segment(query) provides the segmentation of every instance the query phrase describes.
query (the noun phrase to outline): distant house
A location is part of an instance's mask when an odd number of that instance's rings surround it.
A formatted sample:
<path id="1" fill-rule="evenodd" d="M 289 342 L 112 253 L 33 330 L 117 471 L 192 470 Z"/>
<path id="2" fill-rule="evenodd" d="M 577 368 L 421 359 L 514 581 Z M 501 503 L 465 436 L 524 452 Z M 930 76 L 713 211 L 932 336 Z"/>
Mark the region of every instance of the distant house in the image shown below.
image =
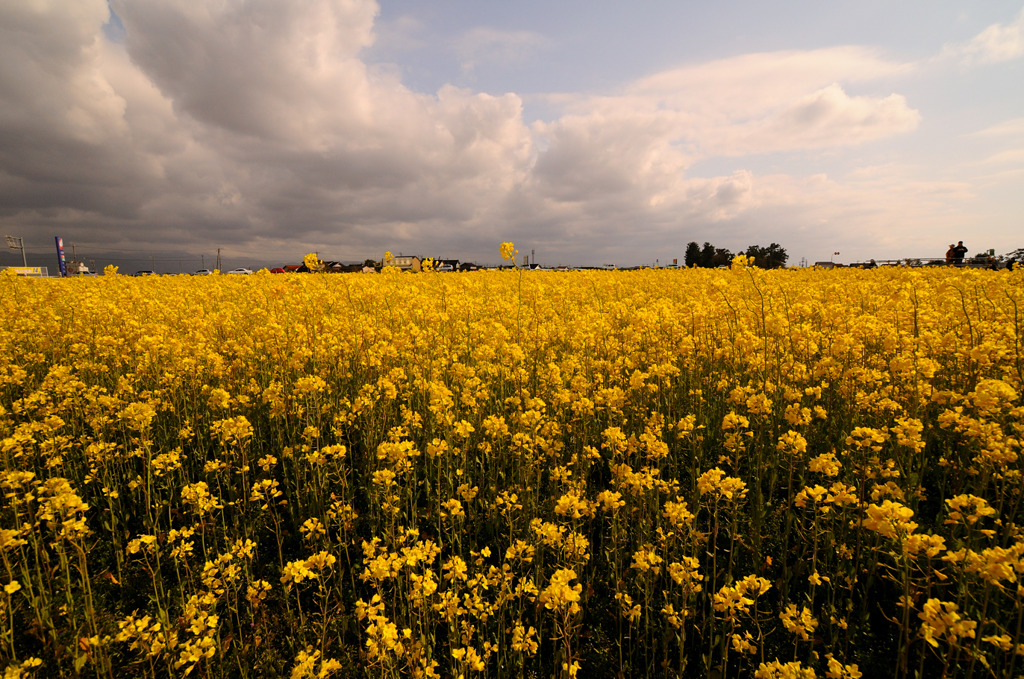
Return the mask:
<path id="1" fill-rule="evenodd" d="M 346 273 L 359 272 L 363 269 L 363 264 L 345 264 L 339 261 L 324 261 L 324 271 L 330 273 Z"/>
<path id="2" fill-rule="evenodd" d="M 383 262 L 383 266 L 393 266 L 403 270 L 417 272 L 421 272 L 421 259 L 416 256 L 393 255 L 389 258 L 385 258 Z"/>
<path id="3" fill-rule="evenodd" d="M 357 273 L 362 272 L 363 268 L 364 268 L 362 264 L 348 264 L 346 265 L 341 265 L 340 271 L 344 273 Z"/>
<path id="4" fill-rule="evenodd" d="M 285 265 L 283 268 L 285 272 L 292 273 L 302 271 L 309 271 L 302 265 Z"/>

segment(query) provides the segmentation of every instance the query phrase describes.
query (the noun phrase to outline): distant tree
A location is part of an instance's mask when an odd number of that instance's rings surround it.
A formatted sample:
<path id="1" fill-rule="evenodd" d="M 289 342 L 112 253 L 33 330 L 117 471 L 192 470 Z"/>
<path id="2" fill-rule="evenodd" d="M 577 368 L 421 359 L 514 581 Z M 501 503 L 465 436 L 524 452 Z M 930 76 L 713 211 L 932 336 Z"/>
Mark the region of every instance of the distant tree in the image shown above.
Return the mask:
<path id="1" fill-rule="evenodd" d="M 711 261 L 711 267 L 729 266 L 734 256 L 730 250 L 726 248 L 715 248 L 715 251 Z"/>
<path id="2" fill-rule="evenodd" d="M 769 268 L 785 268 L 788 258 L 788 254 L 785 248 L 774 242 L 769 245 L 767 252 L 767 263 L 769 264 Z"/>
<path id="3" fill-rule="evenodd" d="M 711 268 L 714 266 L 713 262 L 716 249 L 710 242 L 704 242 L 700 252 L 699 266 L 705 268 Z"/>
<path id="4" fill-rule="evenodd" d="M 760 268 L 768 269 L 783 268 L 788 260 L 788 254 L 784 248 L 778 244 L 773 242 L 768 247 L 752 245 L 747 248 L 745 255 L 753 259 L 753 264 Z"/>
<path id="5" fill-rule="evenodd" d="M 706 241 L 703 246 L 699 246 L 694 242 L 690 242 L 687 247 L 685 257 L 685 262 L 687 266 L 695 266 L 703 268 L 714 268 L 720 266 L 728 266 L 733 258 L 733 254 L 729 249 L 717 247 Z"/>
<path id="6" fill-rule="evenodd" d="M 694 240 L 687 244 L 684 259 L 684 263 L 687 268 L 697 266 L 700 264 L 701 252 L 700 247 Z"/>

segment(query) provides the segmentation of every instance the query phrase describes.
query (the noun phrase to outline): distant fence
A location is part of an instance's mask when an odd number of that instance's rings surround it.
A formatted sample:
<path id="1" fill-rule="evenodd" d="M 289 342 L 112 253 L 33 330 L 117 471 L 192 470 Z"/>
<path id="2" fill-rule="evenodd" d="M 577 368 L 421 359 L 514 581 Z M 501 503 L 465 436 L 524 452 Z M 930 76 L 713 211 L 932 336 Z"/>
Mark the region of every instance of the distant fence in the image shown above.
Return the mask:
<path id="1" fill-rule="evenodd" d="M 48 277 L 48 267 L 31 267 L 8 266 L 4 267 L 0 267 L 0 270 L 7 271 L 11 271 L 19 276 L 44 277 Z"/>

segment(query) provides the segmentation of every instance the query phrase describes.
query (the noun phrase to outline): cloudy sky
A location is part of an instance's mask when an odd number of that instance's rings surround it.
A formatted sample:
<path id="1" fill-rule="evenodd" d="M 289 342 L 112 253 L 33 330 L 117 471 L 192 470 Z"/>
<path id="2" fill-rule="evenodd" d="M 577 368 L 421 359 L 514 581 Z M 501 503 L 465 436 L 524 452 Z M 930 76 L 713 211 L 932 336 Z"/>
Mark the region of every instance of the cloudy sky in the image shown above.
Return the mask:
<path id="1" fill-rule="evenodd" d="M 547 265 L 669 263 L 693 240 L 733 249 L 776 242 L 787 248 L 792 262 L 942 256 L 949 243 L 962 238 L 972 254 L 992 247 L 999 254 L 1024 245 L 1024 3 L 1007 1 L 887 0 L 722 0 L 714 3 L 677 0 L 486 0 L 0 0 L 0 223 L 3 233 L 23 237 L 31 260 L 54 266 L 53 236 L 97 264 L 153 262 L 159 270 L 192 270 L 222 251 L 224 267 L 298 262 L 307 250 L 345 262 L 380 257 L 384 250 L 497 263 L 499 242 L 509 240 Z M 20 263 L 20 253 L 4 249 L 0 264 Z"/>

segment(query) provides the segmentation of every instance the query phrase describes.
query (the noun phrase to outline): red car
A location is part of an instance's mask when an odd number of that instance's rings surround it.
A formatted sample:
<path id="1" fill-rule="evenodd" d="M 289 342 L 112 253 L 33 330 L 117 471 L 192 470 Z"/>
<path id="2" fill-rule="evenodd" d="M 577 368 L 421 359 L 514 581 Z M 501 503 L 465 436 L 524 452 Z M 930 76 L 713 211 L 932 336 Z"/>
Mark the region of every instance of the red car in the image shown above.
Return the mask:
<path id="1" fill-rule="evenodd" d="M 270 273 L 286 273 L 285 269 L 280 267 L 277 267 L 270 269 Z"/>

